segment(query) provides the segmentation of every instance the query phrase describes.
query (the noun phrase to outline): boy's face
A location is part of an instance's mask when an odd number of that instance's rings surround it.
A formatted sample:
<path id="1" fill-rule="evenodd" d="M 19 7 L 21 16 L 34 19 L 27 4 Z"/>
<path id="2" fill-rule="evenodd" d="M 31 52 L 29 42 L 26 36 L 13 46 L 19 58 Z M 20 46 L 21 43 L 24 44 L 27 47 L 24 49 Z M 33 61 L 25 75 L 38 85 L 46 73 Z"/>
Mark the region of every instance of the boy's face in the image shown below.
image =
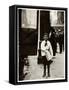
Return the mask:
<path id="1" fill-rule="evenodd" d="M 48 40 L 48 35 L 44 35 L 44 39 L 45 41 Z"/>

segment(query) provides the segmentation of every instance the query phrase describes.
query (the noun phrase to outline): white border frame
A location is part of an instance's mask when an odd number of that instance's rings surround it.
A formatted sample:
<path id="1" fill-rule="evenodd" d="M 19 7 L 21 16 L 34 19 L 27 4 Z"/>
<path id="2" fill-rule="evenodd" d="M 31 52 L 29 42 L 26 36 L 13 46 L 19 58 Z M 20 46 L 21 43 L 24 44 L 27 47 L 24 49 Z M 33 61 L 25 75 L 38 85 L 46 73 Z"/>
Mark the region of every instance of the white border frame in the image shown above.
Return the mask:
<path id="1" fill-rule="evenodd" d="M 18 13 L 19 9 L 26 9 L 31 10 L 29 9 L 33 10 L 37 10 L 41 11 L 39 10 L 47 11 L 51 11 L 53 9 L 40 9 L 26 8 L 17 8 L 17 82 L 22 82 L 35 81 L 44 81 L 48 80 L 46 81 L 51 80 L 57 80 L 66 79 L 64 78 L 56 78 L 52 79 L 54 78 L 50 79 L 44 79 L 30 80 L 25 80 L 19 81 L 19 11 Z M 64 13 L 64 50 L 66 46 L 65 45 L 65 26 L 66 28 L 65 23 L 65 10 L 59 10 L 60 12 L 63 11 Z M 38 37 L 38 49 L 39 47 L 39 43 L 40 39 L 39 41 L 40 37 L 40 17 L 39 17 L 38 30 L 38 34 L 39 32 Z M 64 55 L 64 62 L 65 60 L 65 53 Z M 64 63 L 64 68 L 65 68 L 65 61 Z M 54 10 L 55 10 L 55 9 L 54 8 Z M 56 11 L 57 11 L 57 10 L 56 9 Z M 37 54 L 38 56 L 38 53 Z M 64 75 L 65 75 L 65 74 L 64 73 Z M 65 69 L 64 69 L 64 70 L 65 70 Z"/>

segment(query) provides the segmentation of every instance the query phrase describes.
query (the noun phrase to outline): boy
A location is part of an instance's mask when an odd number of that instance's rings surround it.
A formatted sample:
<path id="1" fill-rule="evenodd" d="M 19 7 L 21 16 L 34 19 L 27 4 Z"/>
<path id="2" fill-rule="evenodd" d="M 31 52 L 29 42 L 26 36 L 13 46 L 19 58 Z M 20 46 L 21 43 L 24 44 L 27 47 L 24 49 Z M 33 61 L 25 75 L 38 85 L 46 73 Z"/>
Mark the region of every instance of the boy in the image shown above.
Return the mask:
<path id="1" fill-rule="evenodd" d="M 47 76 L 46 75 L 46 64 L 48 68 L 48 77 L 50 77 L 50 63 L 53 61 L 51 61 L 53 54 L 52 48 L 50 42 L 48 40 L 48 34 L 46 32 L 43 38 L 44 39 L 41 43 L 41 52 L 43 63 L 44 68 L 43 77 Z"/>

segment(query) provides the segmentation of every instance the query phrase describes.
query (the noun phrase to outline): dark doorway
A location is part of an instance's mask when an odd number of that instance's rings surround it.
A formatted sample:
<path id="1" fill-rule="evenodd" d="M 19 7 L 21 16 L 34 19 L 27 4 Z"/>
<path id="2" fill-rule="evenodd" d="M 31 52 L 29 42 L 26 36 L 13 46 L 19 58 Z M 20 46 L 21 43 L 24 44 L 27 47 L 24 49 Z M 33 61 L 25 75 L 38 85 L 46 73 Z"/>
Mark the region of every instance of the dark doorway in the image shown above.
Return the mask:
<path id="1" fill-rule="evenodd" d="M 50 11 L 40 11 L 40 40 L 42 40 L 44 33 L 49 33 L 50 23 Z"/>

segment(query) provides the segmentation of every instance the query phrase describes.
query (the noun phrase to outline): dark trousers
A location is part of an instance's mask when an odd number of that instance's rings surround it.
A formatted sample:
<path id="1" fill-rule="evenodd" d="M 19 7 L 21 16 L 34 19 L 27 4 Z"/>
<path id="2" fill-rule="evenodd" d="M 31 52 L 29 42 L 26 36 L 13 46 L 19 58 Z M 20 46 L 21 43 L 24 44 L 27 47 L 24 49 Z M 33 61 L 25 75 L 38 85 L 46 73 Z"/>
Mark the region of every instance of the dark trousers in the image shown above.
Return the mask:
<path id="1" fill-rule="evenodd" d="M 63 47 L 62 43 L 59 43 L 60 53 L 62 53 L 62 47 Z"/>
<path id="2" fill-rule="evenodd" d="M 57 55 L 56 54 L 56 48 L 53 47 L 52 50 L 53 48 L 53 56 Z"/>
<path id="3" fill-rule="evenodd" d="M 46 74 L 46 67 L 47 65 L 48 75 L 49 77 L 50 75 L 50 66 L 49 62 L 46 57 L 47 56 L 42 56 L 43 64 L 44 67 L 43 76 L 47 75 Z"/>
<path id="4" fill-rule="evenodd" d="M 47 65 L 48 72 L 48 76 L 50 76 L 50 65 Z M 44 73 L 42 74 L 46 75 L 46 64 L 44 64 Z"/>

